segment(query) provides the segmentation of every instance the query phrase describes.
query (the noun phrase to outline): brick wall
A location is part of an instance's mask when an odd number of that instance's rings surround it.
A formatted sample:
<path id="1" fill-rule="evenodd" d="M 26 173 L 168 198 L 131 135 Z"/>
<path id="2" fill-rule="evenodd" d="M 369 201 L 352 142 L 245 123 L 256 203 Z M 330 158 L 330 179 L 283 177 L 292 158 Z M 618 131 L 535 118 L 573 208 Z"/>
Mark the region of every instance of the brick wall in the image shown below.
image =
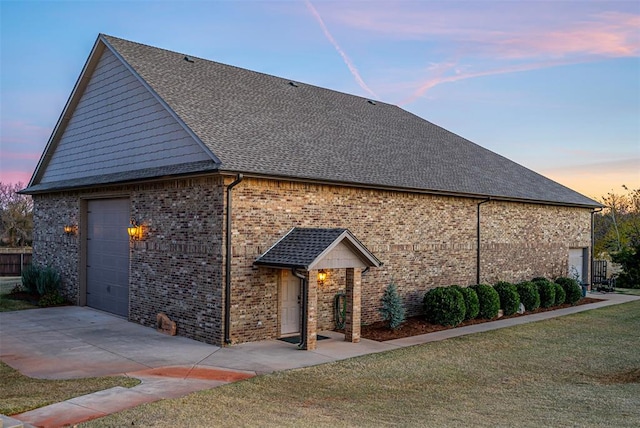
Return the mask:
<path id="1" fill-rule="evenodd" d="M 61 293 L 66 300 L 77 304 L 79 293 L 79 263 L 80 245 L 78 235 L 66 235 L 63 229 L 65 225 L 78 225 L 80 217 L 80 204 L 76 193 L 56 193 L 45 195 L 33 195 L 34 210 L 33 255 L 32 263 L 36 266 L 50 266 L 54 268 L 60 273 L 62 282 Z"/>
<path id="2" fill-rule="evenodd" d="M 293 227 L 346 227 L 385 264 L 380 268 L 374 268 L 362 277 L 362 322 L 367 323 L 379 320 L 379 303 L 385 286 L 392 281 L 396 283 L 410 315 L 420 313 L 423 294 L 429 288 L 454 284 L 469 285 L 476 282 L 477 199 L 450 197 L 246 178 L 233 192 L 233 248 L 232 341 L 241 342 L 278 336 L 277 310 L 278 270 L 252 267 L 253 261 Z M 569 247 L 590 247 L 590 213 L 584 209 L 492 201 L 482 205 L 482 283 L 499 280 L 518 281 L 536 276 L 566 275 Z M 331 271 L 325 285 L 318 290 L 318 325 L 320 329 L 333 328 L 333 297 L 338 290 L 344 290 L 344 271 Z"/>
<path id="3" fill-rule="evenodd" d="M 253 267 L 253 261 L 293 227 L 346 227 L 385 264 L 380 268 L 374 268 L 362 276 L 362 322 L 369 323 L 380 319 L 378 309 L 384 288 L 391 281 L 396 283 L 409 314 L 419 313 L 424 292 L 429 288 L 454 284 L 469 285 L 476 282 L 476 209 L 481 200 L 246 178 L 233 191 L 231 338 L 234 343 L 279 337 L 278 305 L 280 289 L 280 270 Z M 80 303 L 80 236 L 66 236 L 62 229 L 66 223 L 79 224 L 82 220 L 82 199 L 116 196 L 129 196 L 132 215 L 145 224 L 145 239 L 132 245 L 130 256 L 130 320 L 154 327 L 157 312 L 164 312 L 178 324 L 178 334 L 214 344 L 221 344 L 223 333 L 223 293 L 225 188 L 221 177 L 214 176 L 126 186 L 98 188 L 89 191 L 56 193 L 34 196 L 34 264 L 51 265 L 61 271 L 65 298 Z M 482 282 L 492 283 L 498 280 L 518 281 L 538 276 L 567 275 L 569 248 L 590 247 L 590 213 L 585 209 L 492 201 L 482 205 L 481 228 Z M 333 304 L 335 293 L 345 290 L 345 270 L 330 270 L 326 281 L 318 289 L 318 329 L 331 329 L 334 325 Z"/>
<path id="4" fill-rule="evenodd" d="M 218 177 L 177 180 L 132 187 L 130 196 L 132 215 L 145 224 L 145 239 L 135 243 L 131 253 L 130 284 L 130 320 L 144 325 L 155 326 L 157 312 L 164 312 L 177 324 L 178 334 L 210 343 L 222 344 L 222 252 L 223 194 L 222 180 Z"/>
<path id="5" fill-rule="evenodd" d="M 38 265 L 51 265 L 61 272 L 63 280 L 63 295 L 72 302 L 79 303 L 83 300 L 79 268 L 81 236 L 68 236 L 63 233 L 63 226 L 68 223 L 79 224 L 82 232 L 82 200 L 110 197 L 130 197 L 131 215 L 144 224 L 145 238 L 131 244 L 129 278 L 129 320 L 155 328 L 157 312 L 164 312 L 177 323 L 178 334 L 210 343 L 222 344 L 222 257 L 223 187 L 221 177 L 172 180 L 129 186 L 114 186 L 83 191 L 34 196 L 34 263 Z"/>

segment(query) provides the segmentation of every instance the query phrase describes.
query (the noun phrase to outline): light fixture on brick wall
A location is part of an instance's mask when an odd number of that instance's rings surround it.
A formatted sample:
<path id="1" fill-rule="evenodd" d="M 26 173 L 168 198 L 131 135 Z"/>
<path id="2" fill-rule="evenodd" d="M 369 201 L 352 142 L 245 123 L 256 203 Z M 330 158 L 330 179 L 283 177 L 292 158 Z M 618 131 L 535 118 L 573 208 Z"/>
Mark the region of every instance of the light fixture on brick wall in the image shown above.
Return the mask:
<path id="1" fill-rule="evenodd" d="M 324 270 L 320 270 L 318 273 L 318 280 L 320 283 L 324 283 L 327 278 L 327 272 Z"/>
<path id="2" fill-rule="evenodd" d="M 130 218 L 130 223 L 127 229 L 128 234 L 130 238 L 130 240 L 141 240 L 143 237 L 143 228 L 142 224 L 138 223 L 134 218 Z"/>
<path id="3" fill-rule="evenodd" d="M 77 233 L 78 228 L 77 225 L 71 224 L 69 224 L 64 226 L 64 233 L 67 235 L 76 235 Z"/>

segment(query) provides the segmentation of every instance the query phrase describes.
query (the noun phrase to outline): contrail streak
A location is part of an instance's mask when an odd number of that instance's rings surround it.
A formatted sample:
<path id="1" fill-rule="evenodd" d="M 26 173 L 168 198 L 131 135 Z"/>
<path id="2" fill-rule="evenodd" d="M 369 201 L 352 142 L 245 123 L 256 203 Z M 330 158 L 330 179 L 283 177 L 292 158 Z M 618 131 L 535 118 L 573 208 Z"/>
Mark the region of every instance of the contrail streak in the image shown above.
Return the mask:
<path id="1" fill-rule="evenodd" d="M 325 36 L 334 47 L 342 58 L 351 73 L 360 87 L 377 99 L 378 97 L 375 92 L 370 89 L 361 77 L 359 72 L 349 57 L 342 49 L 327 28 L 322 18 L 309 0 L 305 0 L 306 5 L 315 18 L 318 22 Z"/>
<path id="2" fill-rule="evenodd" d="M 550 67 L 573 64 L 581 61 L 562 60 L 560 61 L 555 61 L 527 64 L 519 65 L 508 67 L 471 73 L 463 73 L 450 76 L 432 78 L 421 84 L 415 92 L 411 95 L 398 103 L 401 106 L 411 103 L 425 94 L 429 90 L 434 87 L 443 83 L 452 82 L 473 78 L 502 74 L 528 71 Z"/>

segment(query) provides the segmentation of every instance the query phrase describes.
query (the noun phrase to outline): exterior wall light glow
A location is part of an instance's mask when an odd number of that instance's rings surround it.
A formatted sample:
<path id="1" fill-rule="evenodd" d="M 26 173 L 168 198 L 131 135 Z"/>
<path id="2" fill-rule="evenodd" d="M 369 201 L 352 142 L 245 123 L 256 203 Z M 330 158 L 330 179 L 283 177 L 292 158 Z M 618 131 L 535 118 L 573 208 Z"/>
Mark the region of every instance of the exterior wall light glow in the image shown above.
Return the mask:
<path id="1" fill-rule="evenodd" d="M 77 225 L 68 224 L 70 225 L 64 225 L 64 233 L 67 235 L 76 235 L 77 233 L 78 228 Z"/>
<path id="2" fill-rule="evenodd" d="M 322 270 L 321 269 L 318 273 L 318 280 L 323 284 L 327 277 L 327 275 L 326 271 Z"/>
<path id="3" fill-rule="evenodd" d="M 143 236 L 143 226 L 137 222 L 134 218 L 131 218 L 130 223 L 127 229 L 128 234 L 130 238 L 130 240 L 141 240 Z"/>

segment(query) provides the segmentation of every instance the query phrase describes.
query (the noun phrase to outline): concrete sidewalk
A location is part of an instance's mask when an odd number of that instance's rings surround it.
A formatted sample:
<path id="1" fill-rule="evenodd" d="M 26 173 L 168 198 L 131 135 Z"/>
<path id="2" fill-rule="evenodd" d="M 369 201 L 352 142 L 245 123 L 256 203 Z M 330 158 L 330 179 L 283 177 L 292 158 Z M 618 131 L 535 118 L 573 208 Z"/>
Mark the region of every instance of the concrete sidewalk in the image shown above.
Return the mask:
<path id="1" fill-rule="evenodd" d="M 62 379 L 112 375 L 126 375 L 141 379 L 141 384 L 132 388 L 117 387 L 76 398 L 13 416 L 14 420 L 37 426 L 59 426 L 78 423 L 165 398 L 175 398 L 260 374 L 321 364 L 363 355 L 542 320 L 640 299 L 640 297 L 617 294 L 590 293 L 588 297 L 601 298 L 602 302 L 453 329 L 379 343 L 364 339 L 358 344 L 346 343 L 342 334 L 334 332 L 321 332 L 330 339 L 318 341 L 318 349 L 313 351 L 299 351 L 295 345 L 276 340 L 249 343 L 223 348 L 180 337 L 171 337 L 112 315 L 84 307 L 61 307 L 0 313 L 0 359 L 27 376 L 50 379 Z"/>

